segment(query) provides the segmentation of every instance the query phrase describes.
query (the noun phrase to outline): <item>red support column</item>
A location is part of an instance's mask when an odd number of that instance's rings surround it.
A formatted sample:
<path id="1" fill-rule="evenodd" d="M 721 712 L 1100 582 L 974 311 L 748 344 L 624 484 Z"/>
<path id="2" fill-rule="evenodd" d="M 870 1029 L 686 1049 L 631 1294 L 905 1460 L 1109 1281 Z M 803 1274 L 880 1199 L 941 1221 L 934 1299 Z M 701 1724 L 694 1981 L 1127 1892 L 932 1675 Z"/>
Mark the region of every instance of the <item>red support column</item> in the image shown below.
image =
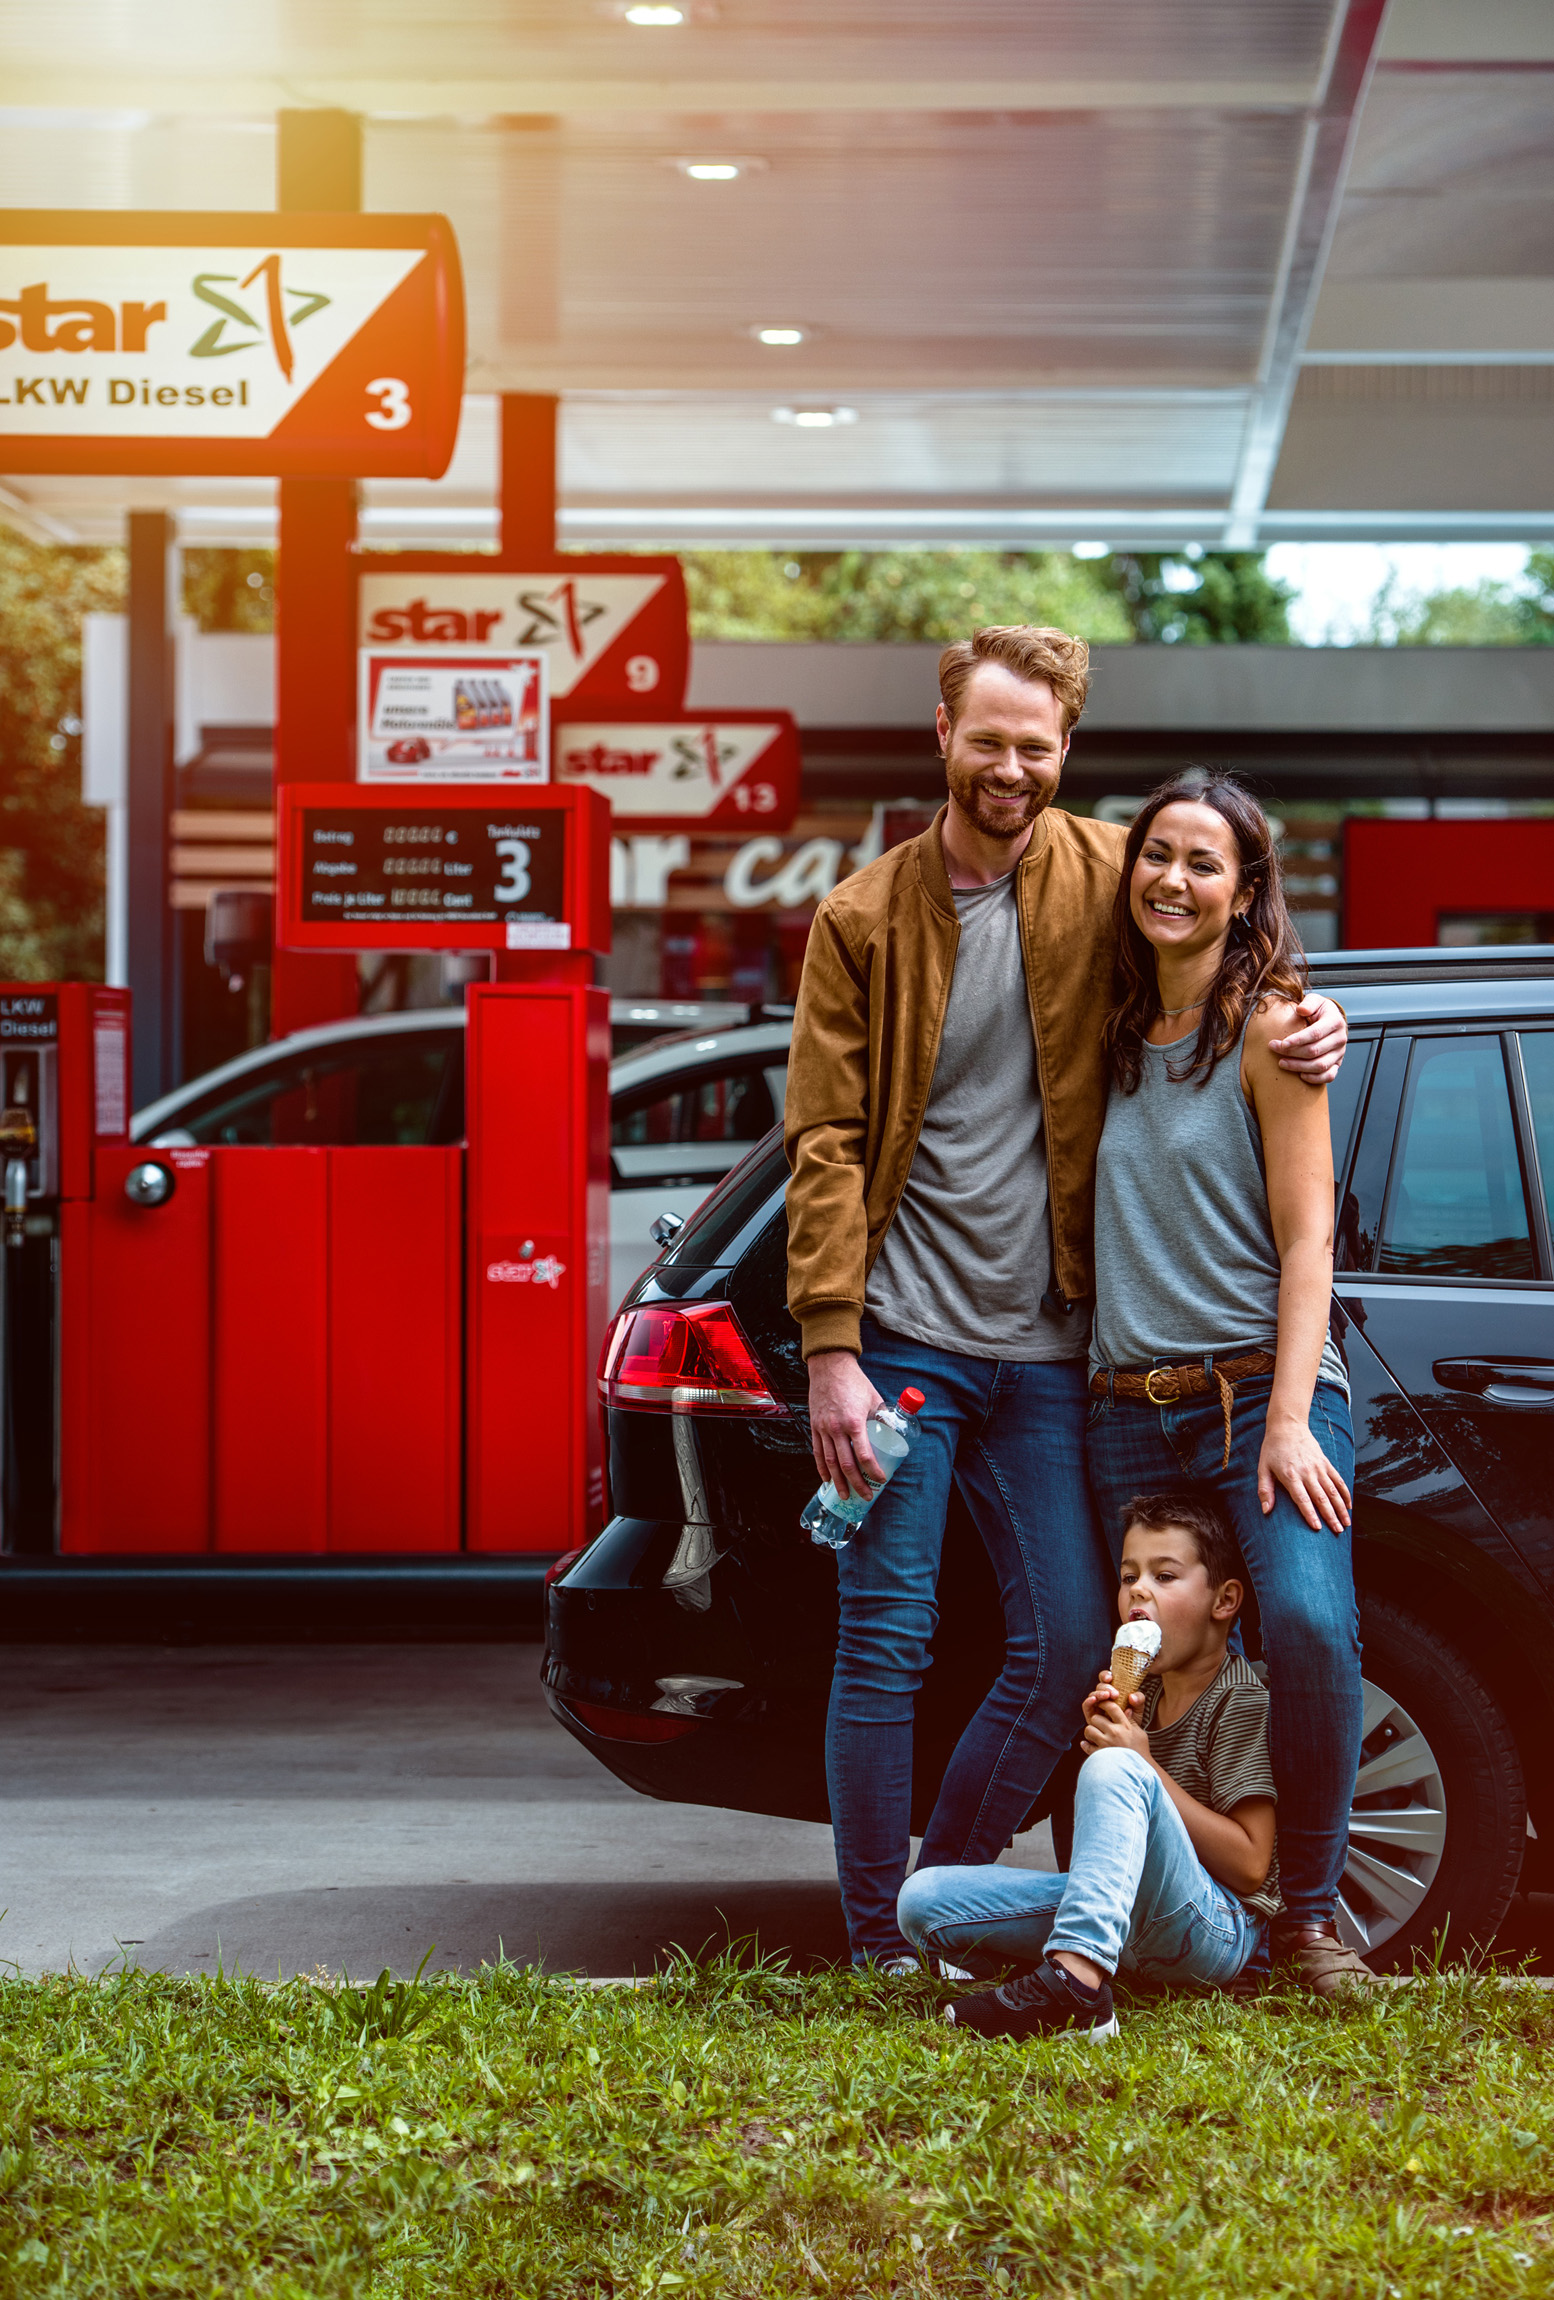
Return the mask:
<path id="1" fill-rule="evenodd" d="M 502 558 L 509 564 L 523 562 L 539 570 L 555 562 L 558 490 L 558 399 L 554 394 L 509 394 L 500 397 L 499 509 Z M 492 979 L 505 983 L 592 983 L 593 956 L 585 951 L 565 954 L 495 953 Z"/>
<path id="2" fill-rule="evenodd" d="M 348 481 L 291 479 L 280 481 L 279 560 L 277 576 L 277 693 L 275 782 L 354 781 L 356 640 L 354 543 L 356 532 L 355 485 Z M 357 1013 L 358 1003 L 357 961 L 350 955 L 297 953 L 275 950 L 271 994 L 271 1037 Z"/>
<path id="3" fill-rule="evenodd" d="M 356 487 L 352 480 L 281 480 L 278 493 L 276 782 L 355 780 L 356 599 L 355 595 Z M 278 123 L 278 207 L 282 210 L 359 211 L 361 204 L 361 130 L 355 115 L 323 109 L 281 111 Z M 271 985 L 271 1037 L 356 1014 L 359 1002 L 356 959 L 352 956 L 291 953 L 275 949 Z"/>
<path id="4" fill-rule="evenodd" d="M 500 523 L 502 559 L 509 565 L 527 564 L 541 570 L 553 564 L 557 548 L 558 456 L 558 398 L 550 394 L 503 394 L 500 399 Z"/>

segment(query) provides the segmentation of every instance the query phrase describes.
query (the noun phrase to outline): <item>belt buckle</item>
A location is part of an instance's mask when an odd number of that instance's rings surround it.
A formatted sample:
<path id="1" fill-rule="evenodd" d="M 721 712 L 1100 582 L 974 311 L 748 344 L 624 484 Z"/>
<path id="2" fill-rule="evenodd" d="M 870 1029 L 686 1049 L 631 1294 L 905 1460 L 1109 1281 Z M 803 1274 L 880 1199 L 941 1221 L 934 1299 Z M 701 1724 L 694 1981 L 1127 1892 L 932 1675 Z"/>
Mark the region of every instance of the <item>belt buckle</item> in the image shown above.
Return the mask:
<path id="1" fill-rule="evenodd" d="M 1144 1387 L 1144 1393 L 1147 1401 L 1158 1407 L 1173 1402 L 1177 1402 L 1176 1371 L 1171 1367 L 1154 1367 L 1147 1372 Z M 1170 1378 L 1173 1384 L 1172 1395 L 1159 1398 L 1154 1397 L 1152 1385 L 1157 1376 Z"/>

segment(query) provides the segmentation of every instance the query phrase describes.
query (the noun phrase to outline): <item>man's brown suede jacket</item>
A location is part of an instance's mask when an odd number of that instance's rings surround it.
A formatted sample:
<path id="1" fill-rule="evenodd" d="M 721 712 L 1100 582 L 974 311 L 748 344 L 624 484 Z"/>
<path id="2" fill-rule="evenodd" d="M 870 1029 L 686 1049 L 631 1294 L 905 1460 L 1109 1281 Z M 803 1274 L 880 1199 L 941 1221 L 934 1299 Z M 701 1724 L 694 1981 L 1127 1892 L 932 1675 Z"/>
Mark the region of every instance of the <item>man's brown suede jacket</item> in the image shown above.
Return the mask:
<path id="1" fill-rule="evenodd" d="M 804 1356 L 828 1349 L 859 1350 L 865 1279 L 894 1215 L 914 1157 L 936 1064 L 961 929 L 940 841 L 944 809 L 926 832 L 848 878 L 818 907 L 806 953 L 787 1079 L 785 1137 L 789 1166 L 788 1304 L 802 1328 Z M 1108 1092 L 1099 1035 L 1111 999 L 1114 951 L 1113 908 L 1126 839 L 1123 827 L 1046 810 L 1016 871 L 1030 1022 L 1036 1040 L 1048 1172 L 1056 1290 L 1073 1302 L 1092 1291 L 1095 1162 Z"/>

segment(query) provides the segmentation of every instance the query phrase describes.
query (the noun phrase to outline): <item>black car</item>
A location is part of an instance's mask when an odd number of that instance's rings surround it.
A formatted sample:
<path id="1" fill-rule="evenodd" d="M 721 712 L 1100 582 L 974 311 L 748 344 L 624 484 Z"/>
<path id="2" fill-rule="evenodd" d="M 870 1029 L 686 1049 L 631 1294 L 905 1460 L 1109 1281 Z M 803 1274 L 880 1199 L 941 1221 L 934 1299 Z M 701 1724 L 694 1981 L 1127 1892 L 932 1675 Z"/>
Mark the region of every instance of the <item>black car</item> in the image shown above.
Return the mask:
<path id="1" fill-rule="evenodd" d="M 1348 1009 L 1351 1049 L 1330 1099 L 1339 1207 L 1335 1325 L 1350 1369 L 1357 1448 L 1355 1551 L 1364 1643 L 1365 1727 L 1340 1920 L 1360 1951 L 1395 1967 L 1445 1929 L 1449 1947 L 1493 1936 L 1514 1890 L 1554 1886 L 1554 1772 L 1544 1760 L 1554 1699 L 1554 1246 L 1554 947 L 1542 949 L 1332 954 L 1313 963 L 1314 979 Z M 609 1520 L 596 1542 L 558 1571 L 549 1592 L 544 1678 L 555 1715 L 622 1780 L 653 1796 L 824 1821 L 823 1727 L 835 1634 L 835 1564 L 798 1527 L 813 1486 L 799 1336 L 784 1307 L 785 1163 L 776 1129 L 739 1164 L 634 1288 L 608 1334 L 600 1384 L 608 1430 Z M 948 1528 L 934 1664 L 918 1702 L 914 1828 L 922 1827 L 955 1739 L 999 1667 L 1002 1639 L 996 1596 L 980 1545 L 957 1501 Z"/>

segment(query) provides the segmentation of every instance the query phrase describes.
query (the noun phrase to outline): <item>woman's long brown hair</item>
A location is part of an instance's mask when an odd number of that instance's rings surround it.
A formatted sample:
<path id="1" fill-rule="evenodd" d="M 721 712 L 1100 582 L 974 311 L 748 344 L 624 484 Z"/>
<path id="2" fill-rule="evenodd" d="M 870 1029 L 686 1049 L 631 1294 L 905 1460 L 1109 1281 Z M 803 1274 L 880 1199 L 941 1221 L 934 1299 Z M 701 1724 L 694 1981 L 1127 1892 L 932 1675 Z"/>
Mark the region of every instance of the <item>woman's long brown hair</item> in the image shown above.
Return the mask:
<path id="1" fill-rule="evenodd" d="M 1113 1005 L 1103 1029 L 1102 1044 L 1124 1093 L 1133 1094 L 1140 1082 L 1144 1037 L 1161 1012 L 1154 949 L 1133 920 L 1129 893 L 1135 867 L 1156 815 L 1175 802 L 1211 806 L 1229 826 L 1239 858 L 1238 892 L 1252 894 L 1246 912 L 1233 922 L 1217 975 L 1207 997 L 1192 1054 L 1180 1068 L 1168 1063 L 1168 1073 L 1177 1082 L 1199 1073 L 1199 1086 L 1206 1084 L 1218 1062 L 1236 1047 L 1249 1014 L 1270 994 L 1298 1002 L 1307 992 L 1306 960 L 1285 901 L 1281 868 L 1267 819 L 1258 803 L 1233 776 L 1214 770 L 1187 769 L 1158 786 L 1145 801 L 1129 832 L 1115 907 L 1117 946 Z"/>

